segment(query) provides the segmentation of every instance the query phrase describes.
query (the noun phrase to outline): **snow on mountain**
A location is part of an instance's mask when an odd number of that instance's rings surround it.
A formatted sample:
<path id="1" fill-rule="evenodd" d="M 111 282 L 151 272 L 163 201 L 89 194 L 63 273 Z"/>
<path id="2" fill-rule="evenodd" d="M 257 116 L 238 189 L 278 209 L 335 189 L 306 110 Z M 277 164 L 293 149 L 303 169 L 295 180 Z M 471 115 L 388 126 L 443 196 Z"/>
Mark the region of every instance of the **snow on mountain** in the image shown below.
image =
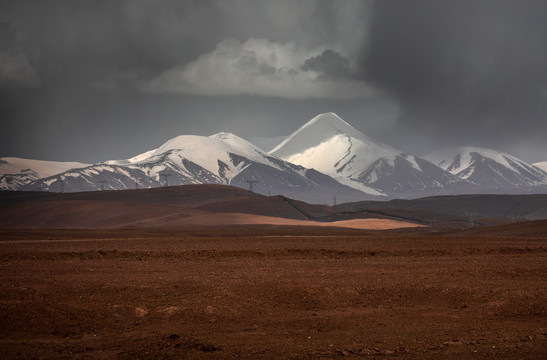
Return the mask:
<path id="1" fill-rule="evenodd" d="M 398 155 L 400 151 L 386 145 L 376 142 L 357 130 L 332 112 L 318 115 L 302 126 L 273 149 L 270 153 L 287 161 L 322 172 L 347 178 L 364 169 L 378 158 Z"/>
<path id="2" fill-rule="evenodd" d="M 236 136 L 230 133 L 219 133 L 208 137 L 189 135 L 184 135 L 176 137 L 168 141 L 158 148 L 152 155 L 156 155 L 171 152 L 176 156 L 182 156 L 186 159 L 201 166 L 208 171 L 224 179 L 228 182 L 236 175 L 243 170 L 246 164 L 238 161 L 234 161 L 233 155 L 241 156 L 254 162 L 270 166 L 279 169 L 278 164 L 272 162 L 262 150 L 243 139 Z"/>
<path id="3" fill-rule="evenodd" d="M 270 153 L 290 162 L 306 167 L 312 168 L 340 179 L 348 179 L 352 181 L 342 180 L 350 186 L 358 184 L 374 189 L 380 193 L 406 196 L 419 191 L 423 193 L 439 193 L 446 190 L 448 186 L 461 180 L 425 160 L 402 152 L 392 147 L 375 141 L 354 128 L 334 113 L 325 113 L 317 116 L 301 127 L 283 141 L 276 147 Z"/>
<path id="4" fill-rule="evenodd" d="M 39 160 L 25 159 L 13 157 L 0 158 L 0 189 L 9 190 L 13 190 L 30 183 L 40 178 L 51 176 L 65 171 L 69 169 L 88 166 L 89 165 L 77 162 L 60 162 Z"/>
<path id="5" fill-rule="evenodd" d="M 153 149 L 140 154 L 128 159 L 118 160 L 109 160 L 104 162 L 105 164 L 112 165 L 123 165 L 132 164 L 140 161 L 150 157 L 151 155 L 155 153 L 157 149 Z"/>
<path id="6" fill-rule="evenodd" d="M 38 160 L 26 159 L 11 157 L 0 158 L 0 175 L 11 174 L 16 174 L 26 170 L 32 170 L 40 177 L 45 177 L 60 173 L 69 169 L 88 166 L 90 164 L 86 164 L 78 162 L 62 162 Z"/>
<path id="7" fill-rule="evenodd" d="M 528 189 L 536 187 L 543 187 L 547 186 L 547 173 L 539 168 L 510 155 L 499 151 L 477 147 L 468 147 L 462 147 L 448 148 L 430 154 L 426 156 L 427 159 L 453 174 L 472 183 L 479 185 L 488 191 L 488 189 Z"/>
<path id="8" fill-rule="evenodd" d="M 545 162 L 538 162 L 531 164 L 536 167 L 537 167 L 546 172 L 547 172 L 547 161 L 543 161 Z"/>
<path id="9" fill-rule="evenodd" d="M 335 193 L 339 201 L 349 201 L 356 197 L 362 199 L 371 197 L 351 187 L 343 185 L 328 176 L 313 170 L 292 164 L 270 155 L 245 140 L 230 133 L 219 133 L 209 137 L 189 135 L 181 135 L 169 140 L 156 149 L 126 160 L 114 160 L 80 169 L 74 170 L 36 181 L 32 186 L 40 186 L 49 191 L 83 191 L 105 189 L 131 189 L 137 187 L 154 187 L 167 185 L 200 184 L 226 184 L 247 188 L 252 179 L 255 192 L 274 195 L 280 194 L 290 197 L 316 203 L 331 202 Z"/>

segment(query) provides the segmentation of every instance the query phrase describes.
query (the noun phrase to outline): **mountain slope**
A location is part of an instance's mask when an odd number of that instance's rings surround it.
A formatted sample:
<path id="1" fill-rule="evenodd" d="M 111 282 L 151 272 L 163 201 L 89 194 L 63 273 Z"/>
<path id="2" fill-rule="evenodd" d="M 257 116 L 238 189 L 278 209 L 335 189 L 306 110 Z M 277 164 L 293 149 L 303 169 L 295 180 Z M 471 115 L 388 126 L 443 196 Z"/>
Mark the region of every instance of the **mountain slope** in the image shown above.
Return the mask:
<path id="1" fill-rule="evenodd" d="M 490 149 L 475 147 L 457 147 L 444 149 L 427 155 L 426 158 L 453 174 L 479 186 L 485 191 L 533 190 L 539 188 L 547 188 L 547 173 L 539 168 L 525 162 L 508 154 Z"/>
<path id="2" fill-rule="evenodd" d="M 415 196 L 445 192 L 456 183 L 461 183 L 460 179 L 429 162 L 373 140 L 357 130 L 333 113 L 325 113 L 317 116 L 301 127 L 288 137 L 269 153 L 280 157 L 287 161 L 326 173 L 351 186 L 366 186 L 384 194 L 402 196 Z"/>
<path id="3" fill-rule="evenodd" d="M 29 190 L 38 186 L 50 191 L 86 191 L 104 189 L 132 189 L 138 187 L 157 187 L 165 185 L 210 184 L 228 184 L 248 189 L 250 180 L 256 193 L 275 195 L 279 194 L 315 203 L 332 202 L 334 194 L 342 201 L 349 201 L 355 197 L 363 199 L 367 198 L 366 194 L 347 186 L 341 184 L 328 176 L 306 168 L 292 164 L 265 153 L 247 141 L 229 133 L 219 133 L 209 137 L 184 135 L 171 139 L 156 149 L 127 160 L 112 160 L 104 163 L 73 170 L 39 180 L 25 188 Z"/>

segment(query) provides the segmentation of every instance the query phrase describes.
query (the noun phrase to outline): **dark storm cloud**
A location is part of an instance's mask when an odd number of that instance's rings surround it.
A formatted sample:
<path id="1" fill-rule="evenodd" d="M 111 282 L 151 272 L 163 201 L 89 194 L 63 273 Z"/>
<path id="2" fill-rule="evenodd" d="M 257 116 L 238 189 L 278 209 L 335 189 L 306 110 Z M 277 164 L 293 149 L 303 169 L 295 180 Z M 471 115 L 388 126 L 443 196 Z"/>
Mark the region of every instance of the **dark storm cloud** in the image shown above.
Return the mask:
<path id="1" fill-rule="evenodd" d="M 312 48 L 325 43 L 339 43 L 353 27 L 355 34 L 347 43 L 348 51 L 355 52 L 363 45 L 359 43 L 364 25 L 359 23 L 356 16 L 352 21 L 341 22 L 337 20 L 346 13 L 355 14 L 355 10 L 365 7 L 359 1 L 347 0 L 334 3 L 327 0 L 304 0 L 296 2 L 287 0 L 271 1 L 239 0 L 228 1 L 196 0 L 187 1 L 169 0 L 152 1 L 148 0 L 81 0 L 61 1 L 45 0 L 9 1 L 0 4 L 0 22 L 10 23 L 25 48 L 40 55 L 41 77 L 52 78 L 73 79 L 77 81 L 96 79 L 103 75 L 134 68 L 158 73 L 176 65 L 184 64 L 213 49 L 221 41 L 228 38 L 235 38 L 242 42 L 252 38 L 262 38 L 283 43 L 293 42 L 297 45 Z"/>
<path id="2" fill-rule="evenodd" d="M 231 131 L 244 137 L 286 135 L 320 112 L 334 111 L 360 130 L 405 151 L 426 151 L 437 146 L 468 143 L 508 151 L 529 161 L 545 160 L 547 97 L 547 49 L 544 20 L 547 2 L 494 0 L 377 1 L 372 7 L 369 1 L 351 0 L 194 0 L 188 1 L 170 0 L 0 0 L 0 23 L 9 23 L 10 31 L 0 33 L 0 117 L 5 124 L 0 135 L 0 156 L 19 156 L 55 160 L 97 161 L 115 157 L 127 157 L 156 146 L 176 134 L 208 135 L 220 131 Z M 143 92 L 143 84 L 159 85 L 151 92 Z"/>
<path id="3" fill-rule="evenodd" d="M 296 70 L 318 49 L 330 48 L 354 59 L 362 47 L 366 31 L 367 1 L 293 0 L 260 1 L 252 0 L 197 0 L 189 1 L 167 0 L 26 0 L 0 1 L 0 22 L 9 24 L 15 35 L 19 57 L 15 63 L 25 65 L 28 58 L 27 74 L 33 75 L 39 86 L 34 88 L 18 83 L 8 89 L 0 87 L 0 118 L 6 123 L 0 135 L 0 156 L 17 156 L 55 160 L 78 160 L 91 162 L 113 157 L 129 156 L 155 146 L 176 134 L 192 134 L 207 135 L 220 131 L 230 131 L 249 137 L 259 135 L 272 136 L 286 134 L 320 111 L 343 111 L 338 102 L 309 100 L 287 101 L 265 97 L 242 96 L 230 93 L 228 99 L 210 93 L 195 97 L 192 92 L 172 94 L 138 92 L 138 85 L 177 67 L 183 68 L 207 54 L 215 54 L 216 47 L 228 38 L 243 44 L 254 38 L 269 46 L 278 45 L 283 49 L 295 48 L 287 54 L 312 53 L 294 64 Z M 261 78 L 272 74 L 268 62 L 249 67 Z M 333 84 L 327 94 L 344 95 L 337 84 Z M 279 94 L 290 94 L 294 87 L 284 92 L 280 85 Z M 280 102 L 291 111 L 280 111 Z M 13 55 L 4 62 L 14 64 Z"/>
<path id="4" fill-rule="evenodd" d="M 341 54 L 330 49 L 328 49 L 323 51 L 320 55 L 315 56 L 305 60 L 304 64 L 301 68 L 305 71 L 312 70 L 321 73 L 324 77 L 345 78 L 350 75 L 349 60 Z"/>
<path id="5" fill-rule="evenodd" d="M 366 79 L 395 96 L 402 103 L 404 114 L 399 127 L 414 133 L 423 132 L 429 139 L 425 145 L 453 145 L 465 143 L 509 149 L 526 140 L 534 144 L 537 150 L 547 151 L 543 143 L 547 135 L 547 104 L 545 93 L 547 86 L 547 2 L 531 0 L 470 0 L 448 1 L 439 0 L 387 1 L 381 0 L 374 3 L 374 14 L 369 31 L 368 45 L 364 54 L 363 67 Z"/>
<path id="6" fill-rule="evenodd" d="M 154 72 L 182 61 L 188 61 L 214 45 L 217 40 L 217 28 L 210 25 L 220 20 L 221 15 L 216 11 L 213 1 L 106 1 L 102 0 L 92 1 L 77 0 L 71 1 L 46 1 L 8 1 L 0 5 L 0 21 L 8 21 L 16 32 L 21 46 L 31 51 L 39 53 L 41 76 L 47 81 L 61 80 L 79 82 L 96 79 L 105 74 L 135 68 L 144 68 Z"/>

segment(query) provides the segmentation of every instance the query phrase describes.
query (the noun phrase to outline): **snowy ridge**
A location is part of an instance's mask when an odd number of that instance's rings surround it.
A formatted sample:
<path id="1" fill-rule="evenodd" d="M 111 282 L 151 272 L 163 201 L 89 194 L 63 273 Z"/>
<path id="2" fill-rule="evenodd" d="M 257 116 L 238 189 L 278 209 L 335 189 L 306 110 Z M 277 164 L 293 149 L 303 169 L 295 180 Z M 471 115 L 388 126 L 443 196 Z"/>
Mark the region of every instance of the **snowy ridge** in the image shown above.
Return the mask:
<path id="1" fill-rule="evenodd" d="M 199 165 L 208 171 L 220 177 L 225 177 L 228 182 L 243 169 L 244 163 L 235 164 L 232 155 L 236 155 L 241 156 L 258 163 L 279 168 L 276 164 L 270 161 L 265 153 L 257 147 L 245 140 L 237 136 L 230 133 L 219 133 L 208 137 L 189 135 L 184 135 L 178 136 L 166 142 L 152 153 L 152 157 L 172 150 L 172 154 L 180 156 Z M 219 161 L 228 167 L 228 170 L 223 166 L 219 165 Z M 140 161 L 146 161 L 146 159 Z"/>
<path id="2" fill-rule="evenodd" d="M 445 148 L 445 149 L 429 154 L 425 158 L 455 175 L 472 165 L 475 154 L 479 154 L 484 157 L 491 159 L 504 166 L 512 169 L 515 162 L 522 162 L 522 161 L 502 152 L 478 147 L 465 146 L 463 147 Z"/>
<path id="3" fill-rule="evenodd" d="M 125 160 L 111 160 L 103 163 L 76 169 L 72 169 L 56 175 L 37 180 L 22 189 L 29 190 L 39 188 L 45 191 L 66 192 L 98 190 L 110 190 L 144 188 L 171 185 L 200 184 L 225 184 L 248 189 L 250 179 L 254 181 L 254 189 L 257 193 L 272 195 L 282 194 L 289 197 L 317 203 L 331 202 L 334 193 L 340 201 L 348 201 L 356 199 L 371 199 L 371 194 L 381 195 L 372 189 L 367 193 L 342 184 L 331 177 L 313 170 L 292 164 L 267 154 L 247 141 L 230 133 L 219 133 L 209 137 L 189 135 L 181 135 L 169 140 L 158 148 Z"/>
<path id="4" fill-rule="evenodd" d="M 118 160 L 109 160 L 104 162 L 105 164 L 114 165 L 123 165 L 136 163 L 140 161 L 144 160 L 150 157 L 155 153 L 157 149 L 153 149 L 140 154 L 128 159 Z"/>
<path id="5" fill-rule="evenodd" d="M 26 159 L 12 157 L 0 158 L 0 189 L 7 190 L 14 190 L 39 179 L 61 173 L 69 169 L 86 167 L 88 164 L 77 162 L 62 162 Z"/>
<path id="6" fill-rule="evenodd" d="M 493 188 L 514 188 L 534 186 L 543 186 L 547 185 L 547 173 L 539 168 L 510 155 L 499 151 L 477 147 L 463 147 L 447 148 L 428 155 L 425 157 L 440 167 L 461 178 L 482 186 L 487 186 Z"/>
<path id="7" fill-rule="evenodd" d="M 69 169 L 89 166 L 90 165 L 78 162 L 62 162 L 38 160 L 25 159 L 13 157 L 0 158 L 0 175 L 11 174 L 18 174 L 25 170 L 29 169 L 36 173 L 38 177 L 45 177 L 60 173 Z"/>

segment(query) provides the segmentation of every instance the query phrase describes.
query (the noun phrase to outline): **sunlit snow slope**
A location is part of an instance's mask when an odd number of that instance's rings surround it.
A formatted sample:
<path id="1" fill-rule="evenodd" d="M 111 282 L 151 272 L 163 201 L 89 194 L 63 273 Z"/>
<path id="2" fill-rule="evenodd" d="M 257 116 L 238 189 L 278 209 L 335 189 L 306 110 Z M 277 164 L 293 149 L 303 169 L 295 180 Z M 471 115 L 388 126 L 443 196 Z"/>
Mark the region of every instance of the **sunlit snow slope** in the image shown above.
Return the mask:
<path id="1" fill-rule="evenodd" d="M 383 157 L 392 157 L 397 155 L 401 152 L 389 146 L 376 142 L 357 130 L 333 113 L 324 113 L 315 117 L 301 127 L 275 147 L 270 153 L 287 161 L 306 167 L 330 174 L 334 174 L 345 177 L 350 177 L 356 173 L 361 171 L 377 159 Z"/>

